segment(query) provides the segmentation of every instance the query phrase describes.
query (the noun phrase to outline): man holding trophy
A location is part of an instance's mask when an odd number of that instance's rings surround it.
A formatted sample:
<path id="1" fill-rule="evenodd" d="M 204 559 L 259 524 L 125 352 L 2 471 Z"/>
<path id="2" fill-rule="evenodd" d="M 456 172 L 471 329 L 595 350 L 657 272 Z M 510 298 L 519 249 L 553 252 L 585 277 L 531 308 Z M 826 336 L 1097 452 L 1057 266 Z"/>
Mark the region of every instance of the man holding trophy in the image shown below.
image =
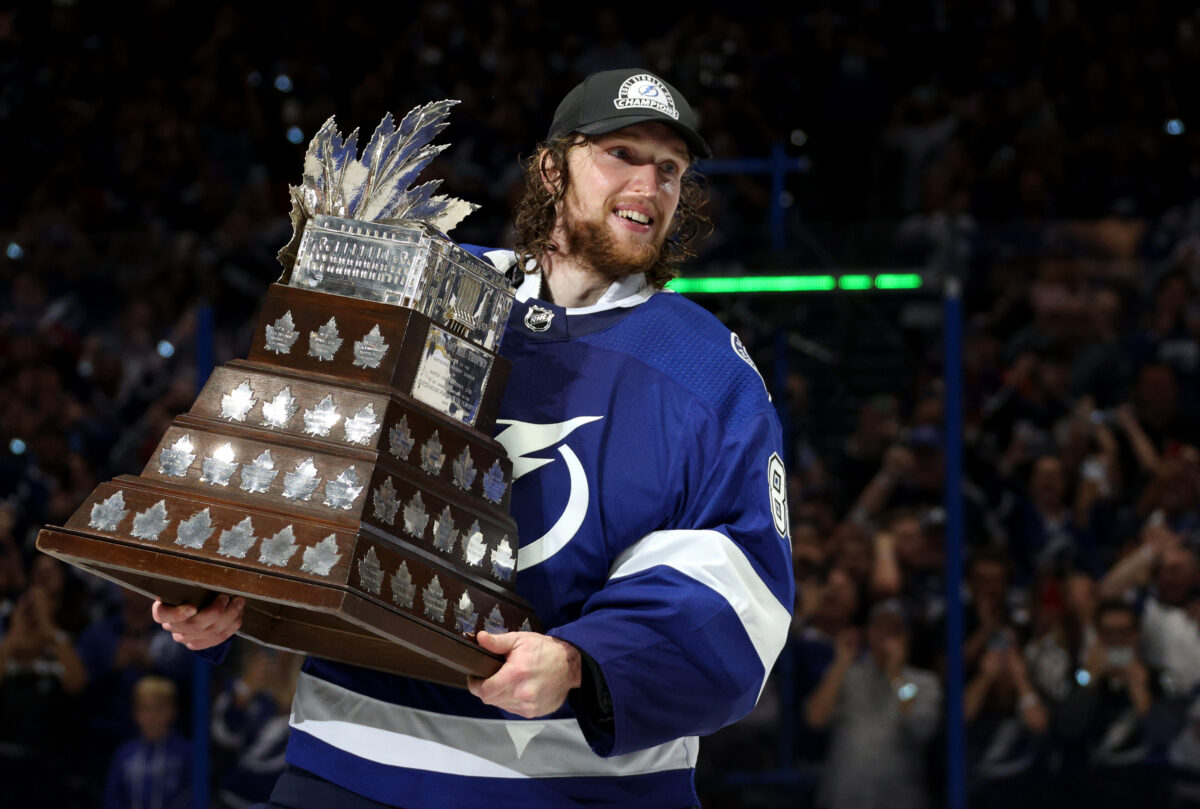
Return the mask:
<path id="1" fill-rule="evenodd" d="M 288 763 L 268 806 L 515 807 L 688 807 L 698 803 L 692 779 L 700 737 L 749 713 L 785 640 L 793 597 L 785 481 L 779 426 L 764 385 L 742 343 L 701 307 L 662 289 L 704 226 L 691 164 L 710 154 L 690 106 L 674 87 L 644 69 L 594 73 L 567 95 L 527 168 L 528 190 L 517 211 L 518 253 L 464 249 L 519 278 L 500 353 L 513 364 L 495 422 L 495 435 L 512 464 L 511 511 L 519 532 L 516 589 L 531 605 L 545 631 L 508 631 L 489 624 L 475 634 L 479 647 L 505 661 L 493 675 L 469 677 L 467 690 L 310 656 L 294 697 Z M 218 660 L 243 624 L 244 597 L 221 597 L 207 607 L 154 605 L 154 617 L 187 647 Z"/>

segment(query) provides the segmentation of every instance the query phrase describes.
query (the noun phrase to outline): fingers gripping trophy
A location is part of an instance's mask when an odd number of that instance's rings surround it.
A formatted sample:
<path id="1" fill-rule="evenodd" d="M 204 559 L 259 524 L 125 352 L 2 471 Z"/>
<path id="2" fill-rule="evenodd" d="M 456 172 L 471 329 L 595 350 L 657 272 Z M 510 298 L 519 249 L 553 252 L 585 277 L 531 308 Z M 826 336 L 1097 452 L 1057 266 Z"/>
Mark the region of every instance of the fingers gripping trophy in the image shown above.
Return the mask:
<path id="1" fill-rule="evenodd" d="M 441 182 L 412 183 L 446 146 L 433 144 L 455 102 L 447 100 L 416 107 L 398 123 L 387 114 L 359 157 L 356 131 L 343 140 L 331 117 L 308 145 L 301 186 L 291 188 L 293 239 L 278 254 L 286 271 L 265 296 L 249 356 L 216 368 L 188 413 L 174 420 L 140 476 L 123 475 L 99 486 L 62 527 L 47 527 L 38 535 L 39 550 L 166 603 L 203 606 L 221 594 L 246 600 L 240 633 L 268 645 L 458 686 L 497 671 L 503 659 L 482 650 L 472 638 L 477 631 L 539 630 L 532 608 L 513 591 L 518 533 L 508 510 L 512 467 L 502 447 L 490 437 L 509 368 L 497 352 L 513 298 L 507 278 L 444 235 L 478 206 L 434 193 Z"/>

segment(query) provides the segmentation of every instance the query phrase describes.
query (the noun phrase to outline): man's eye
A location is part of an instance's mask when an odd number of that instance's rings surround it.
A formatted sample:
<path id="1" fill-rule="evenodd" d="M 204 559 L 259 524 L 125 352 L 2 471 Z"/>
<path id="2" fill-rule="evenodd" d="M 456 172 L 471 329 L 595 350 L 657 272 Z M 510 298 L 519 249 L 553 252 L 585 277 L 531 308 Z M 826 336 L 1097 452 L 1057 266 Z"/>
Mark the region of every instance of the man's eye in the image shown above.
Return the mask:
<path id="1" fill-rule="evenodd" d="M 627 159 L 630 155 L 629 151 L 623 147 L 614 147 L 608 151 L 613 156 L 622 159 Z"/>
<path id="2" fill-rule="evenodd" d="M 672 163 L 665 163 L 660 165 L 660 170 L 665 174 L 672 176 L 678 175 L 678 168 L 676 164 Z"/>

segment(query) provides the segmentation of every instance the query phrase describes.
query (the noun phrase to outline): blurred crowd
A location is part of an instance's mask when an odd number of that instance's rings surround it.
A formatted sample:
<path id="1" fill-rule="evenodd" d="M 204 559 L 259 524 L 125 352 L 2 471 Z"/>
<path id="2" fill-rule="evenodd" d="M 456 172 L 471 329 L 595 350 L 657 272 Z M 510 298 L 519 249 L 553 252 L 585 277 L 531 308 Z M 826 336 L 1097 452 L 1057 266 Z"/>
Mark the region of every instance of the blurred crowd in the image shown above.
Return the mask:
<path id="1" fill-rule="evenodd" d="M 62 523 L 101 480 L 141 470 L 166 426 L 195 399 L 198 364 L 242 356 L 263 290 L 280 274 L 274 253 L 290 239 L 287 186 L 298 182 L 306 140 L 333 113 L 343 133 L 435 98 L 461 98 L 444 138 L 454 144 L 428 173 L 482 207 L 454 233 L 462 241 L 507 245 L 520 157 L 540 138 L 558 99 L 587 71 L 640 63 L 664 73 L 695 103 L 717 158 L 765 158 L 778 143 L 796 166 L 776 198 L 767 175 L 707 173 L 716 230 L 691 271 L 733 273 L 789 267 L 903 266 L 964 280 L 966 576 L 946 583 L 942 344 L 917 305 L 892 324 L 911 362 L 899 383 L 865 373 L 838 383 L 854 392 L 850 419 L 829 420 L 806 395 L 827 371 L 772 339 L 789 310 L 730 299 L 703 301 L 741 332 L 768 375 L 792 438 L 792 533 L 798 594 L 792 640 L 754 715 L 705 744 L 701 788 L 706 806 L 926 807 L 940 804 L 945 771 L 945 592 L 960 585 L 964 601 L 966 751 L 972 807 L 1200 806 L 1200 112 L 1200 13 L 1188 2 L 1084 3 L 1056 0 L 806 3 L 781 16 L 763 4 L 659 3 L 660 29 L 632 25 L 628 13 L 602 7 L 565 15 L 547 1 L 424 3 L 391 11 L 327 2 L 294 2 L 274 13 L 238 3 L 60 1 L 0 6 L 0 610 L 0 782 L 15 806 L 182 806 L 190 787 L 192 659 L 150 620 L 147 601 L 34 552 L 37 527 Z M 214 680 L 212 795 L 224 807 L 256 801 L 279 770 L 295 657 L 245 645 Z M 768 252 L 768 212 L 785 206 L 786 249 Z M 211 317 L 213 340 L 197 342 L 198 325 Z M 838 335 L 808 332 L 803 338 L 831 345 Z"/>

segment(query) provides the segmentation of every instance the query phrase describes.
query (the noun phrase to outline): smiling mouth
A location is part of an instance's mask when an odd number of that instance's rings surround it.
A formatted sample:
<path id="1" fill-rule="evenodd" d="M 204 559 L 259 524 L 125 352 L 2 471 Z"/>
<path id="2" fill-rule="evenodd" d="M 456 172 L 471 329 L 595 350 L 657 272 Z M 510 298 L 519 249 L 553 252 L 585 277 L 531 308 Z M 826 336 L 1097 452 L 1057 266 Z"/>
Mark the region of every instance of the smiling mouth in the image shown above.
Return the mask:
<path id="1" fill-rule="evenodd" d="M 636 211 L 623 209 L 615 211 L 616 216 L 641 225 L 647 226 L 653 223 L 653 219 L 647 215 Z"/>

